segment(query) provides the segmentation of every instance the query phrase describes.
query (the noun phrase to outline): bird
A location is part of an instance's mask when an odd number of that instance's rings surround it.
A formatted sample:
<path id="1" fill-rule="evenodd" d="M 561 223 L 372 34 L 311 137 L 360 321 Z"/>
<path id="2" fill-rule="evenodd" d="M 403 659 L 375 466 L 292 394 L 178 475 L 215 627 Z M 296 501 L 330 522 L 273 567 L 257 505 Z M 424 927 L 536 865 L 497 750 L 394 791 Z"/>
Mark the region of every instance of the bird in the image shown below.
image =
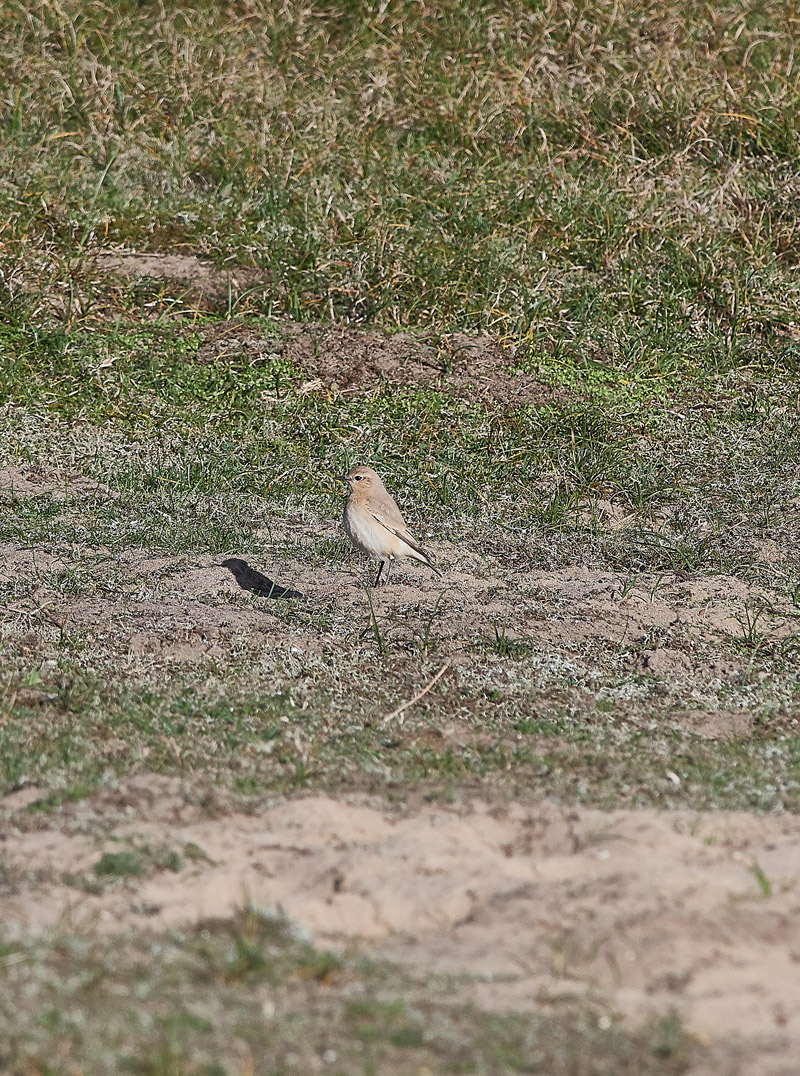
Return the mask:
<path id="1" fill-rule="evenodd" d="M 380 561 L 373 587 L 379 586 L 384 567 L 388 560 L 385 582 L 387 582 L 394 560 L 413 559 L 426 565 L 439 577 L 442 573 L 435 565 L 432 555 L 423 548 L 410 533 L 398 505 L 387 491 L 380 477 L 372 467 L 359 465 L 352 468 L 342 479 L 350 490 L 344 509 L 343 520 L 344 530 L 355 547 Z"/>

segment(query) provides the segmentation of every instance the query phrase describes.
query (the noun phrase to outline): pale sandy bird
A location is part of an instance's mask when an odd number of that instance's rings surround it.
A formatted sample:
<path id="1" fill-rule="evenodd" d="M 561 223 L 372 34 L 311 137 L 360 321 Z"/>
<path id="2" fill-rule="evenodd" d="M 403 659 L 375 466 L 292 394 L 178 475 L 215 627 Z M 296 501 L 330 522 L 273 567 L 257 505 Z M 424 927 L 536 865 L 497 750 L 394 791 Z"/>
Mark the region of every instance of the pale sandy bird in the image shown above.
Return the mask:
<path id="1" fill-rule="evenodd" d="M 394 560 L 412 559 L 421 562 L 441 576 L 439 569 L 435 567 L 432 556 L 423 548 L 409 532 L 400 509 L 385 488 L 381 478 L 370 466 L 355 466 L 342 478 L 349 488 L 349 495 L 344 510 L 343 523 L 345 531 L 354 545 L 379 561 L 380 565 L 373 586 L 379 585 L 384 566 L 388 560 L 386 582 Z"/>

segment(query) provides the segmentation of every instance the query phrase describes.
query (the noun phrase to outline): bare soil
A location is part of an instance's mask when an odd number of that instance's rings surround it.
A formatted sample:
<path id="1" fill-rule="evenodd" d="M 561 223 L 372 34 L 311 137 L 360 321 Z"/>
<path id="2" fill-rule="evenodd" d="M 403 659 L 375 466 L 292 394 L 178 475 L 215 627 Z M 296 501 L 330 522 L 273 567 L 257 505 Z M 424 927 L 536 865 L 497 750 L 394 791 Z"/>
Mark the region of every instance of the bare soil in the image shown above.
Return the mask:
<path id="1" fill-rule="evenodd" d="M 226 269 L 219 269 L 193 254 L 122 251 L 99 254 L 94 260 L 93 269 L 100 272 L 103 278 L 116 277 L 122 281 L 143 283 L 151 288 L 159 284 L 173 296 L 192 302 L 198 309 L 213 310 L 225 305 L 229 298 L 236 299 L 246 290 L 257 286 L 268 278 L 268 273 L 263 270 L 236 266 Z"/>
<path id="2" fill-rule="evenodd" d="M 556 651 L 582 665 L 608 659 L 666 681 L 687 680 L 708 683 L 736 677 L 747 664 L 729 645 L 742 634 L 742 609 L 759 601 L 771 610 L 764 620 L 776 639 L 796 631 L 795 617 L 777 592 L 725 575 L 686 578 L 679 574 L 641 574 L 633 585 L 624 573 L 577 566 L 549 571 L 495 565 L 455 545 L 440 543 L 437 552 L 444 571 L 441 581 L 415 565 L 396 569 L 391 583 L 372 592 L 373 606 L 388 646 L 414 646 L 425 635 L 456 664 L 469 662 L 476 642 L 492 640 L 498 625 L 510 646 L 523 644 Z M 300 559 L 279 554 L 273 563 L 257 566 L 238 558 L 172 557 L 129 551 L 114 557 L 115 597 L 64 593 L 47 582 L 47 574 L 85 563 L 90 551 L 71 549 L 44 551 L 0 544 L 0 581 L 25 584 L 26 596 L 10 607 L 3 629 L 7 637 L 36 633 L 33 623 L 43 609 L 57 608 L 58 629 L 79 633 L 84 641 L 135 658 L 146 653 L 182 663 L 229 656 L 234 648 L 290 647 L 318 655 L 340 641 L 354 642 L 354 625 L 360 633 L 370 613 L 364 589 L 374 569 L 353 556 L 337 570 L 321 572 Z M 288 597 L 331 619 L 328 631 L 288 624 L 279 607 Z M 260 608 L 237 600 L 246 591 L 274 600 Z M 282 530 L 296 542 L 297 527 L 274 525 L 269 529 L 279 549 Z M 109 558 L 95 549 L 99 583 Z M 332 523 L 328 534 L 316 530 L 309 544 L 338 535 Z M 53 632 L 45 628 L 36 639 L 45 650 Z"/>
<path id="3" fill-rule="evenodd" d="M 361 948 L 422 969 L 473 976 L 461 990 L 484 1009 L 519 1009 L 587 996 L 607 999 L 613 1009 L 635 1018 L 674 1007 L 701 1040 L 743 1049 L 749 1073 L 789 1074 L 800 1051 L 800 839 L 794 819 L 735 814 L 572 809 L 545 802 L 534 807 L 473 801 L 457 809 L 430 807 L 388 810 L 373 803 L 312 797 L 278 803 L 258 816 L 205 817 L 177 779 L 141 777 L 67 809 L 61 828 L 19 833 L 7 827 L 0 847 L 6 859 L 37 881 L 0 900 L 1 919 L 38 928 L 57 924 L 108 930 L 176 927 L 233 913 L 245 902 L 279 909 L 310 930 L 318 944 Z M 90 877 L 103 851 L 118 851 L 124 838 L 177 849 L 196 848 L 203 854 L 182 872 L 165 871 L 111 886 L 101 893 L 82 892 L 74 877 Z M 93 827 L 98 818 L 113 819 L 111 830 L 99 836 Z M 770 880 L 769 898 L 758 885 L 757 870 Z M 19 808 L 27 797 L 7 797 L 5 808 Z M 73 879 L 71 887 L 59 881 L 67 871 Z"/>
<path id="4" fill-rule="evenodd" d="M 223 361 L 231 352 L 249 354 L 255 362 L 269 354 L 277 354 L 305 372 L 308 387 L 324 387 L 343 393 L 374 391 L 379 384 L 435 386 L 461 398 L 499 400 L 511 407 L 559 399 L 560 393 L 534 376 L 516 369 L 514 349 L 503 347 L 494 337 L 445 332 L 434 339 L 410 333 L 380 334 L 357 326 L 280 322 L 280 336 L 267 340 L 243 323 L 229 320 L 224 324 L 203 327 L 199 361 Z M 192 254 L 165 254 L 123 250 L 97 255 L 92 268 L 104 278 L 160 287 L 176 299 L 186 301 L 199 309 L 216 310 L 246 295 L 268 277 L 266 271 L 239 266 L 219 269 Z"/>
<path id="5" fill-rule="evenodd" d="M 105 497 L 113 496 L 105 485 L 87 476 L 44 466 L 37 466 L 8 464 L 0 468 L 0 502 L 39 496 L 44 496 L 53 501 L 64 501 L 71 495 L 87 495 L 98 493 Z"/>
<path id="6" fill-rule="evenodd" d="M 219 361 L 232 352 L 250 354 L 254 362 L 268 354 L 278 355 L 303 371 L 307 378 L 306 388 L 324 387 L 334 392 L 346 394 L 374 392 L 380 385 L 434 387 L 462 399 L 495 400 L 512 407 L 561 399 L 560 391 L 543 383 L 534 376 L 515 368 L 515 353 L 494 338 L 456 333 L 442 334 L 434 339 L 411 333 L 396 333 L 389 336 L 358 327 L 286 322 L 280 325 L 280 336 L 265 339 L 243 325 L 232 322 L 222 326 L 211 326 L 204 330 L 204 340 L 198 354 L 199 361 Z"/>
<path id="7" fill-rule="evenodd" d="M 318 796 L 281 801 L 255 816 L 226 810 L 210 818 L 186 782 L 142 775 L 24 825 L 22 809 L 43 794 L 26 786 L 1 802 L 0 851 L 13 884 L 0 900 L 0 919 L 33 927 L 94 923 L 102 930 L 162 928 L 230 914 L 245 901 L 286 911 L 325 945 L 354 946 L 416 966 L 472 976 L 462 990 L 483 1007 L 519 1009 L 595 994 L 631 1018 L 674 1006 L 695 1035 L 724 1051 L 734 1047 L 750 1076 L 790 1076 L 800 1055 L 800 838 L 794 818 L 715 812 L 599 811 L 547 802 L 497 804 L 467 797 L 452 809 L 410 802 L 394 810 L 372 800 Z M 310 565 L 317 543 L 338 537 L 335 521 L 309 535 L 300 522 L 285 521 L 270 528 L 275 557 L 259 565 L 237 558 L 170 556 L 61 547 L 0 546 L 0 582 L 19 585 L 20 598 L 6 605 L 0 626 L 6 643 L 42 657 L 55 652 L 60 632 L 69 631 L 129 668 L 230 660 L 237 652 L 281 648 L 321 658 L 343 644 L 355 648 L 367 617 L 364 563 L 346 554 L 339 569 L 321 571 Z M 633 585 L 625 574 L 576 566 L 549 572 L 453 544 L 437 549 L 445 576 L 435 580 L 423 568 L 398 569 L 396 583 L 373 592 L 374 610 L 389 645 L 411 644 L 427 631 L 439 653 L 457 667 L 479 662 L 473 643 L 505 624 L 510 641 L 540 648 L 578 666 L 616 662 L 668 684 L 684 680 L 697 687 L 736 679 L 747 662 L 730 644 L 742 632 L 741 611 L 748 603 L 763 602 L 775 637 L 795 630 L 776 593 L 729 576 L 641 575 Z M 97 888 L 85 884 L 101 854 L 125 838 L 200 852 L 187 866 Z M 108 493 L 88 479 L 48 469 L 9 465 L 0 472 L 0 497 Z M 697 707 L 675 717 L 708 738 L 745 736 L 752 720 L 747 712 Z M 96 586 L 89 595 L 55 586 L 54 577 L 91 562 Z M 280 612 L 287 599 L 327 616 L 328 628 L 294 624 Z"/>

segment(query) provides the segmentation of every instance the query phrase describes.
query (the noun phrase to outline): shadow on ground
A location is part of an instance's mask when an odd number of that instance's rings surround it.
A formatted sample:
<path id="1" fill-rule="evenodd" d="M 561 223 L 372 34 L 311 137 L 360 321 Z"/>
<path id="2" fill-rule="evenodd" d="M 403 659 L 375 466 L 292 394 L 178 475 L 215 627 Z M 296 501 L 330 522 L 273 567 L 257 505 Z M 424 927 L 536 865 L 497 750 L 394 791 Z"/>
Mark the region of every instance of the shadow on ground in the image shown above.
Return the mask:
<path id="1" fill-rule="evenodd" d="M 241 588 L 251 592 L 261 597 L 286 600 L 304 598 L 304 594 L 299 591 L 279 585 L 264 574 L 253 568 L 245 561 L 239 558 L 228 558 L 220 566 L 228 568 Z"/>

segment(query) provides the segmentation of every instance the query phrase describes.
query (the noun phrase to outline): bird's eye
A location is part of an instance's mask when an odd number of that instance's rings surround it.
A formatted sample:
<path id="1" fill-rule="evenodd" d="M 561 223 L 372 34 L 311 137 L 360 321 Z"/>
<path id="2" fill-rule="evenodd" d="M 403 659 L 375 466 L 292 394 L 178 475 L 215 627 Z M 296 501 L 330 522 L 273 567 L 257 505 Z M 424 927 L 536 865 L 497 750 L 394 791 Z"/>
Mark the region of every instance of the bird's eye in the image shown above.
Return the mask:
<path id="1" fill-rule="evenodd" d="M 361 481 L 363 477 L 364 476 L 358 475 L 354 476 L 354 478 L 355 481 Z"/>

